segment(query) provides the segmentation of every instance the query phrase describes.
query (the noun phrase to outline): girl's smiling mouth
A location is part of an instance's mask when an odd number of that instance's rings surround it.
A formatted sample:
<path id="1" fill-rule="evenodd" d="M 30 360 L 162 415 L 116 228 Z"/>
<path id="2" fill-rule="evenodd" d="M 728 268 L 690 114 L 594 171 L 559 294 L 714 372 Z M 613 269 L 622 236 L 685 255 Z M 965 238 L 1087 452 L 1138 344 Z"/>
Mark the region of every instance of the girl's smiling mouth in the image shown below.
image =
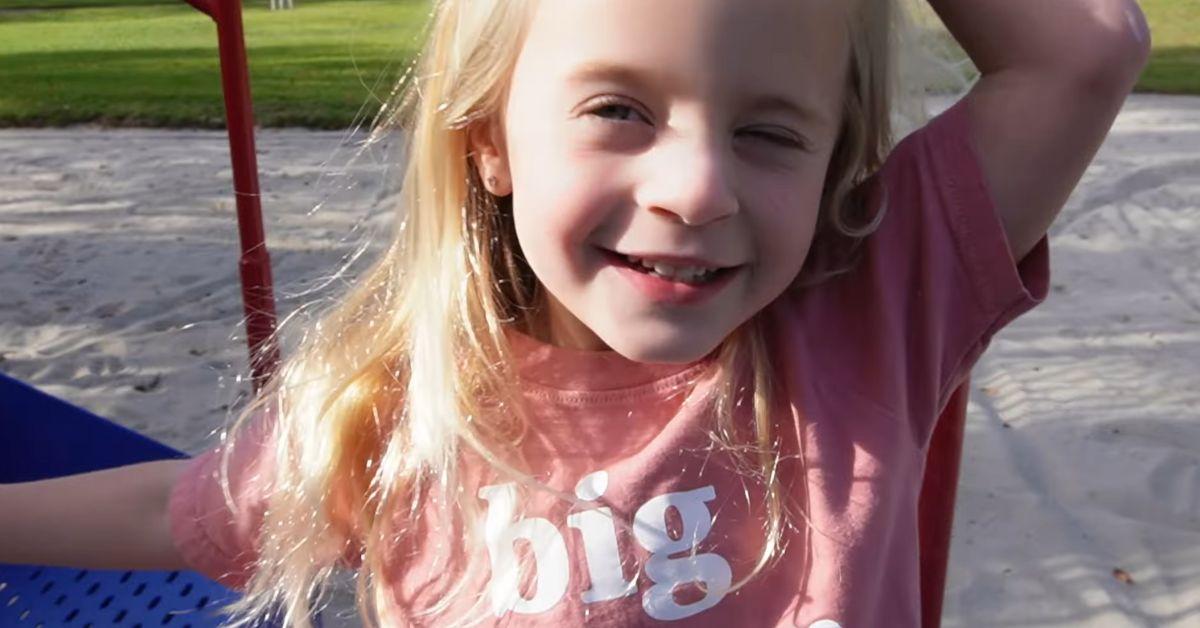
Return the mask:
<path id="1" fill-rule="evenodd" d="M 629 255 L 601 248 L 601 252 L 607 264 L 612 265 L 618 272 L 644 295 L 654 301 L 679 305 L 694 304 L 705 300 L 714 295 L 738 275 L 742 265 L 732 266 L 720 266 L 704 260 L 695 258 L 652 254 L 638 255 Z"/>

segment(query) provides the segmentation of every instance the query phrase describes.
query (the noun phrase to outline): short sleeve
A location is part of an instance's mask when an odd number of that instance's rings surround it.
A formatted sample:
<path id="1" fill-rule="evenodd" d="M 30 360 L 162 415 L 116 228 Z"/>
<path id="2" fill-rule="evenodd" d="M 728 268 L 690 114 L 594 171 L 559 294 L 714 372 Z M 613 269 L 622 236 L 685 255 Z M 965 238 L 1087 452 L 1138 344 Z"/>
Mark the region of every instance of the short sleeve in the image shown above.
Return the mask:
<path id="1" fill-rule="evenodd" d="M 870 210 L 883 212 L 876 229 L 861 242 L 857 259 L 848 271 L 798 292 L 786 311 L 795 346 L 785 351 L 802 379 L 844 400 L 855 398 L 905 422 L 915 447 L 926 450 L 937 417 L 998 331 L 1045 299 L 1049 281 L 1049 247 L 1045 236 L 1019 264 L 1012 256 L 968 133 L 967 101 L 961 100 L 895 145 L 879 172 L 863 185 L 871 185 Z"/>
<path id="2" fill-rule="evenodd" d="M 902 318 L 896 324 L 903 334 L 910 395 L 932 398 L 936 418 L 998 331 L 1045 300 L 1049 282 L 1049 244 L 1045 234 L 1022 260 L 1013 259 L 969 132 L 968 100 L 961 99 L 897 145 L 881 172 L 888 212 L 869 247 L 876 278 L 904 289 L 880 291 L 890 303 L 881 304 Z M 927 440 L 933 425 L 929 425 L 921 434 Z"/>
<path id="3" fill-rule="evenodd" d="M 243 590 L 252 575 L 257 555 L 255 540 L 263 519 L 271 469 L 270 447 L 266 447 L 270 423 L 266 414 L 260 414 L 236 437 L 193 458 L 171 488 L 168 509 L 171 535 L 177 550 L 192 569 L 232 589 Z M 233 447 L 229 465 L 230 492 L 236 507 L 236 512 L 228 507 L 220 480 L 219 471 L 223 451 L 231 442 Z"/>

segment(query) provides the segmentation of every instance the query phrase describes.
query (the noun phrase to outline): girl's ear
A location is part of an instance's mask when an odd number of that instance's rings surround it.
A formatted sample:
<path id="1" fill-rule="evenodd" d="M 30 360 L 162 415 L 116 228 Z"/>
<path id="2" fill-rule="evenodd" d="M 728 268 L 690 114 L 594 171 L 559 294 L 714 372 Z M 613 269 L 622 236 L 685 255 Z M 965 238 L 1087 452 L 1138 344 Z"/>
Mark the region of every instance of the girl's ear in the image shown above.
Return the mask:
<path id="1" fill-rule="evenodd" d="M 512 193 L 512 182 L 507 157 L 506 146 L 503 135 L 503 131 L 493 117 L 480 121 L 470 127 L 467 132 L 468 152 L 487 190 L 492 194 L 498 196 L 506 196 Z"/>

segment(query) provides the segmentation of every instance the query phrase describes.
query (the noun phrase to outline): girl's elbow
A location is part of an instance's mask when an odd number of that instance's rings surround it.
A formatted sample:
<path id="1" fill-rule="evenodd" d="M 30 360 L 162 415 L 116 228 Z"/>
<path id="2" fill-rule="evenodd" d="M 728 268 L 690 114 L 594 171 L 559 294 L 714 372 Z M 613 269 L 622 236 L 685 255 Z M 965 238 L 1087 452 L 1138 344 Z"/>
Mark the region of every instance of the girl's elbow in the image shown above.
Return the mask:
<path id="1" fill-rule="evenodd" d="M 1088 76 L 1089 82 L 1101 87 L 1123 90 L 1127 93 L 1138 79 L 1150 59 L 1152 47 L 1151 33 L 1143 12 L 1134 0 L 1128 0 L 1124 5 L 1119 16 L 1114 19 L 1116 23 L 1105 35 L 1098 37 L 1094 43 L 1096 54 L 1090 65 Z"/>
<path id="2" fill-rule="evenodd" d="M 1122 98 L 1130 92 L 1146 66 L 1151 56 L 1151 34 L 1144 15 L 1135 0 L 1114 0 L 1097 6 L 1087 22 L 1078 25 L 1079 31 L 1071 37 L 1072 43 L 1059 48 L 1056 56 L 1045 60 L 1041 72 L 1060 82 L 1075 86 L 1093 96 L 1110 96 Z"/>

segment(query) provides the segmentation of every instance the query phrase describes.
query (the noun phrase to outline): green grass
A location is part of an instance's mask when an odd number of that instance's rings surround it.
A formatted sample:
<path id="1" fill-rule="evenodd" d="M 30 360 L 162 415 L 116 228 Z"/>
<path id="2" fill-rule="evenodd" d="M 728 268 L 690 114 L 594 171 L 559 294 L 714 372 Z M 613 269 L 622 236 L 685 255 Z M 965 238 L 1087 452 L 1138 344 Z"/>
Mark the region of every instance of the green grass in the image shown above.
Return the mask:
<path id="1" fill-rule="evenodd" d="M 1196 0 L 1139 0 L 1150 24 L 1152 34 L 1153 52 L 1150 62 L 1137 86 L 1137 90 L 1171 93 L 1200 95 L 1200 3 Z"/>
<path id="2" fill-rule="evenodd" d="M 1138 92 L 1147 92 L 1200 95 L 1200 0 L 1138 0 L 1150 26 L 1152 34 L 1152 52 L 1150 60 L 1134 89 Z M 930 9 L 923 2 L 917 16 L 918 22 L 928 29 L 928 34 L 943 50 L 943 56 L 952 60 L 963 59 L 966 55 L 945 30 Z"/>
<path id="3" fill-rule="evenodd" d="M 214 24 L 181 0 L 0 0 L 0 126 L 58 126 L 84 122 L 111 125 L 221 127 L 224 119 Z M 418 34 L 429 10 L 430 0 L 296 0 L 295 10 L 270 12 L 267 0 L 254 0 L 244 11 L 256 120 L 261 126 L 347 127 L 361 113 L 370 116 L 379 104 L 374 94 L 385 93 L 414 55 Z M 1153 31 L 1154 52 L 1136 90 L 1200 95 L 1200 0 L 1139 0 Z"/>
<path id="4" fill-rule="evenodd" d="M 5 0 L 0 6 L 0 126 L 57 126 L 78 123 L 114 125 L 221 127 L 224 117 L 215 26 L 209 18 L 180 1 L 108 0 L 109 6 L 37 11 L 4 11 L 15 5 L 106 4 L 97 0 Z M 347 127 L 362 109 L 369 116 L 395 80 L 414 56 L 419 32 L 429 8 L 423 0 L 298 0 L 295 10 L 270 12 L 264 0 L 246 8 L 244 19 L 256 120 L 261 126 Z"/>
<path id="5" fill-rule="evenodd" d="M 67 9 L 91 7 L 125 7 L 139 5 L 154 5 L 158 4 L 173 5 L 182 0 L 0 0 L 0 11 L 6 10 Z"/>

